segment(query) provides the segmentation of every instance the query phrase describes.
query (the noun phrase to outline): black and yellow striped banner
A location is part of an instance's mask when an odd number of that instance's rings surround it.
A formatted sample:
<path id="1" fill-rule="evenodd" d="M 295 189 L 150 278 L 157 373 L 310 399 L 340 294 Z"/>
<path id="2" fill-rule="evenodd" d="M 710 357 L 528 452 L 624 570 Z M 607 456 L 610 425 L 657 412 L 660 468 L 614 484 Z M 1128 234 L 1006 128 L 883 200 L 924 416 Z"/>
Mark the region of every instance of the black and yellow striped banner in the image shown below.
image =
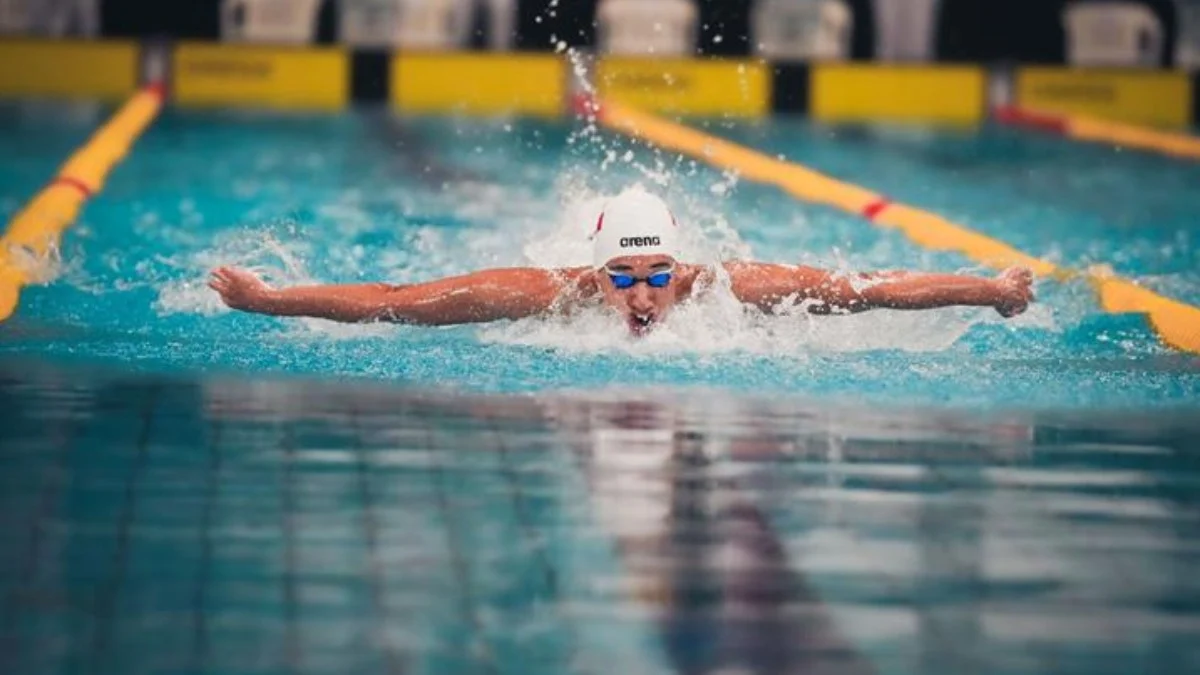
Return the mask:
<path id="1" fill-rule="evenodd" d="M 317 46 L 279 46 L 186 41 L 168 46 L 170 101 L 189 106 L 238 106 L 333 110 L 355 102 L 389 102 L 394 109 L 406 113 L 558 116 L 569 108 L 576 65 L 567 54 L 472 52 L 413 53 Z M 759 59 L 601 57 L 591 64 L 590 81 L 600 97 L 658 113 L 683 116 L 760 117 L 771 113 L 802 114 L 827 122 L 894 121 L 959 125 L 982 123 L 991 107 L 988 83 L 997 76 L 982 65 L 929 65 L 844 63 L 766 62 Z M 1014 101 L 1003 101 L 1025 109 L 1158 127 L 1181 128 L 1200 122 L 1200 73 L 1154 70 L 1021 67 L 1011 73 Z M 130 41 L 43 40 L 0 38 L 0 97 L 46 96 L 103 99 L 125 98 L 138 88 L 145 53 L 158 49 Z"/>

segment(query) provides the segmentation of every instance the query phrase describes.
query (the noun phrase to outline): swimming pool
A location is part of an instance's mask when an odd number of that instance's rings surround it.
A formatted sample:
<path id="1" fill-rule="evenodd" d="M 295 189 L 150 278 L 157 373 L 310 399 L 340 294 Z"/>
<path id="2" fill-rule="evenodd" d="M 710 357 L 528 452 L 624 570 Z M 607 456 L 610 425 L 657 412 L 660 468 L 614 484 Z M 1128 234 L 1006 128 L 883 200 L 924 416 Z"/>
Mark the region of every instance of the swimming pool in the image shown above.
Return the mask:
<path id="1" fill-rule="evenodd" d="M 279 320 L 224 312 L 203 282 L 213 264 L 252 265 L 277 281 L 413 281 L 495 265 L 578 263 L 587 259 L 585 235 L 602 198 L 637 180 L 664 190 L 691 235 L 688 251 L 701 261 L 736 256 L 864 269 L 904 267 L 984 272 L 956 255 L 920 250 L 898 234 L 606 133 L 534 120 L 401 119 L 369 108 L 340 115 L 165 111 L 66 237 L 55 283 L 25 290 L 17 316 L 0 326 L 3 409 L 3 562 L 5 658 L 21 672 L 284 672 L 612 671 L 661 672 L 729 669 L 845 672 L 1186 672 L 1196 664 L 1195 506 L 1200 364 L 1160 345 L 1141 317 L 1102 314 L 1084 283 L 1039 283 L 1039 304 L 1015 321 L 979 309 L 759 320 L 720 298 L 683 310 L 651 338 L 633 342 L 599 317 L 436 329 Z M 1200 251 L 1194 242 L 1197 166 L 1000 129 L 975 132 L 774 122 L 713 125 L 713 132 L 887 193 L 1073 267 L 1102 262 L 1176 299 L 1200 301 Z M 96 107 L 6 105 L 0 113 L 0 208 L 7 219 L 107 112 Z"/>
<path id="2" fill-rule="evenodd" d="M 144 137 L 65 241 L 65 268 L 55 285 L 27 291 L 20 314 L 6 329 L 3 351 L 108 359 L 136 368 L 303 372 L 495 392 L 585 387 L 616 381 L 634 384 L 695 384 L 845 398 L 948 403 L 1108 406 L 1189 403 L 1200 386 L 1194 361 L 1160 347 L 1140 318 L 1101 315 L 1085 284 L 1040 285 L 1041 303 L 1025 317 L 1008 323 L 983 310 L 872 314 L 833 320 L 800 318 L 760 323 L 725 305 L 694 312 L 654 339 L 636 344 L 610 337 L 593 322 L 438 329 L 340 327 L 314 322 L 287 322 L 223 313 L 201 281 L 217 262 L 256 265 L 280 281 L 412 281 L 494 265 L 578 263 L 586 258 L 585 232 L 599 198 L 635 181 L 669 183 L 665 192 L 698 237 L 691 250 L 701 259 L 738 256 L 865 269 L 888 267 L 970 270 L 958 255 L 929 253 L 851 216 L 799 204 L 779 192 L 638 147 L 622 138 L 584 136 L 567 126 L 525 121 L 459 124 L 435 119 L 397 121 L 381 112 L 322 117 L 268 114 L 168 112 Z M 1179 299 L 1196 301 L 1200 280 L 1188 217 L 1199 199 L 1186 187 L 1200 175 L 1191 165 L 1112 153 L 1100 164 L 1096 149 L 997 129 L 981 134 L 826 131 L 809 125 L 736 126 L 728 133 L 934 209 L 1033 252 L 1076 264 L 1104 262 Z M 22 180 L 6 181 L 5 207 L 10 214 L 41 177 L 22 166 Z M 39 119 L 17 133 L 26 146 L 60 135 L 57 126 Z M 21 333 L 52 330 L 54 339 L 22 340 Z M 1105 205 L 1114 205 L 1115 219 L 1103 220 Z M 1051 189 L 1038 176 L 1057 176 Z"/>

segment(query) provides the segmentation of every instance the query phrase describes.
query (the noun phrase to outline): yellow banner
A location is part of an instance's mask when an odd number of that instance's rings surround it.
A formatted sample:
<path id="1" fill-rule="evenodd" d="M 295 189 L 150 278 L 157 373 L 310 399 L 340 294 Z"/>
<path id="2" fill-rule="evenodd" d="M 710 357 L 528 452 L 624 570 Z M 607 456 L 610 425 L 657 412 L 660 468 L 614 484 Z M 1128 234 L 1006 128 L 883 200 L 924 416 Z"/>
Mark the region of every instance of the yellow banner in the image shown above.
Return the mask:
<path id="1" fill-rule="evenodd" d="M 175 48 L 173 63 L 173 97 L 176 102 L 186 105 L 239 105 L 286 108 L 321 109 L 337 109 L 347 105 L 349 98 L 349 58 L 345 51 L 332 48 L 271 47 L 255 45 L 184 43 Z"/>
<path id="2" fill-rule="evenodd" d="M 971 66 L 932 67 L 841 64 L 818 64 L 813 67 L 811 74 L 811 115 L 816 119 L 827 121 L 861 121 L 884 120 L 976 124 L 982 120 L 985 112 L 986 78 L 982 68 Z"/>
<path id="3" fill-rule="evenodd" d="M 770 105 L 770 81 L 768 68 L 762 62 L 746 61 L 635 58 L 614 58 L 602 58 L 597 65 L 595 80 L 598 95 L 602 99 L 630 105 L 645 110 L 677 115 L 759 117 L 768 113 Z"/>
<path id="4" fill-rule="evenodd" d="M 561 114 L 564 108 L 567 84 L 566 62 L 553 55 L 402 54 L 393 55 L 391 74 L 391 102 L 396 109 L 409 113 L 458 113 L 484 115 L 522 114 L 553 117 Z"/>
<path id="5" fill-rule="evenodd" d="M 1087 70 L 1076 69 L 1029 67 L 1018 70 L 1016 92 L 1018 106 L 1031 110 L 1084 115 L 1116 121 L 1167 127 L 1185 127 L 1191 123 L 1191 89 L 1187 74 L 1178 72 Z"/>
<path id="6" fill-rule="evenodd" d="M 138 83 L 138 46 L 132 42 L 110 41 L 0 40 L 0 96 L 42 96 L 117 99 L 123 99 L 134 92 Z"/>

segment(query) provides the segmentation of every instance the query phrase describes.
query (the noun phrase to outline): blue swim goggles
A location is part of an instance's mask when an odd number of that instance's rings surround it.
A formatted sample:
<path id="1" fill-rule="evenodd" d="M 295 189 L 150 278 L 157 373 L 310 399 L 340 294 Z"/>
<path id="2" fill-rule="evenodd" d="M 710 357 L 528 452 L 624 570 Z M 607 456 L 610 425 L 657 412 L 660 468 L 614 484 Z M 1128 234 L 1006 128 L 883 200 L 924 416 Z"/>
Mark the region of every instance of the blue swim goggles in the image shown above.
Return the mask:
<path id="1" fill-rule="evenodd" d="M 674 267 L 655 272 L 645 277 L 636 277 L 630 274 L 615 272 L 605 269 L 613 285 L 616 289 L 623 290 L 631 288 L 639 281 L 645 281 L 647 285 L 653 288 L 666 288 L 672 280 Z"/>

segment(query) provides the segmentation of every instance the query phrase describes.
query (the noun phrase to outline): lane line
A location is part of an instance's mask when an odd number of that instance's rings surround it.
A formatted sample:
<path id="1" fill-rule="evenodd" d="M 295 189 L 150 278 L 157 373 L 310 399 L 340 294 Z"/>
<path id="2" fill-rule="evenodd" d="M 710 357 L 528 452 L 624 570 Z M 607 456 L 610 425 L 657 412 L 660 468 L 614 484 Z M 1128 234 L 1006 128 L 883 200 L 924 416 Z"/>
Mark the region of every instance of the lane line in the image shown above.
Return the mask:
<path id="1" fill-rule="evenodd" d="M 110 170 L 127 155 L 132 145 L 157 115 L 163 104 L 164 92 L 160 85 L 149 85 L 133 96 L 64 163 L 57 175 L 10 221 L 7 231 L 0 239 L 0 323 L 9 318 L 15 310 L 23 287 L 37 281 L 59 245 L 63 232 L 74 223 L 85 202 L 100 191 Z"/>
<path id="2" fill-rule="evenodd" d="M 585 113 L 595 115 L 599 123 L 608 128 L 706 162 L 715 167 L 735 171 L 744 177 L 761 183 L 774 185 L 803 201 L 831 206 L 862 217 L 880 226 L 898 229 L 917 245 L 934 250 L 959 252 L 977 263 L 996 269 L 1017 265 L 1026 266 L 1039 276 L 1064 280 L 1082 277 L 1088 280 L 1099 296 L 1101 307 L 1108 313 L 1144 313 L 1157 334 L 1167 344 L 1179 350 L 1200 354 L 1200 308 L 1159 295 L 1132 282 L 1099 269 L 1072 270 L 1024 253 L 1003 242 L 946 220 L 938 215 L 896 202 L 855 184 L 837 180 L 801 165 L 783 161 L 703 132 L 612 101 L 576 106 Z"/>
<path id="3" fill-rule="evenodd" d="M 993 111 L 993 119 L 1005 125 L 1034 129 L 1064 136 L 1075 140 L 1113 145 L 1154 152 L 1184 159 L 1200 160 L 1200 137 L 1074 114 L 1062 114 L 1036 110 L 1017 106 L 1000 106 Z"/>
<path id="4" fill-rule="evenodd" d="M 61 184 L 61 185 L 74 188 L 79 191 L 84 199 L 92 198 L 94 191 L 80 180 L 67 176 L 58 176 L 49 184 L 52 185 Z"/>
<path id="5" fill-rule="evenodd" d="M 879 214 L 891 204 L 890 200 L 883 198 L 879 198 L 865 206 L 860 214 L 868 220 L 875 220 Z"/>

